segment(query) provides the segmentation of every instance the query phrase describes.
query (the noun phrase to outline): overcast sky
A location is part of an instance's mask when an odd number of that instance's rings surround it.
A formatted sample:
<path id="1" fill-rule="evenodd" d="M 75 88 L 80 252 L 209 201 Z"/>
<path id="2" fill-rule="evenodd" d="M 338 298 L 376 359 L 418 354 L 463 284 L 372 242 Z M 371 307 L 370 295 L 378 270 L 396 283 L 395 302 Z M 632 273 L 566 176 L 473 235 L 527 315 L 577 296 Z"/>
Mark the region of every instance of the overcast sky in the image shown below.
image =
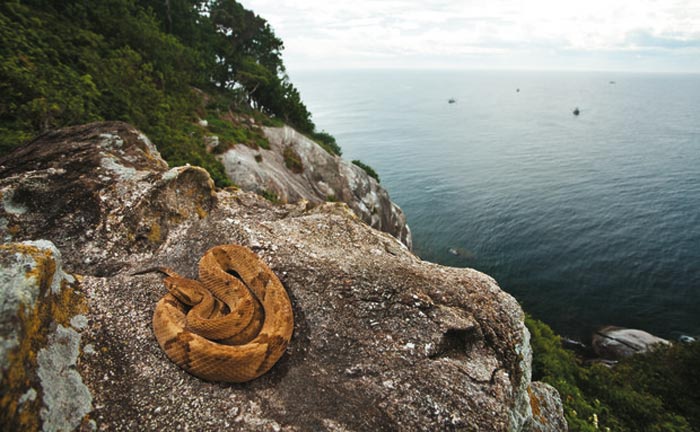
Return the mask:
<path id="1" fill-rule="evenodd" d="M 324 0 L 241 0 L 242 4 L 267 20 L 285 44 L 283 58 L 289 70 L 341 68 L 387 68 L 552 69 L 700 72 L 700 0 L 358 0 L 346 1 Z"/>

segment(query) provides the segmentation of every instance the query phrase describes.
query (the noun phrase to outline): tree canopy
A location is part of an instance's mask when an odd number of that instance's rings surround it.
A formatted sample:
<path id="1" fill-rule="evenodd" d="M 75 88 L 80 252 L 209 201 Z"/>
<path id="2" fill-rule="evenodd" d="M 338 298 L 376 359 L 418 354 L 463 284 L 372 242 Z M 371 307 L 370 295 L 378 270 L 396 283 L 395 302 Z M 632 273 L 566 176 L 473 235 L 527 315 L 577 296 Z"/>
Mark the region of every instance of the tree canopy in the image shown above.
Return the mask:
<path id="1" fill-rule="evenodd" d="M 164 157 L 173 165 L 187 163 L 201 165 L 208 169 L 219 184 L 226 184 L 223 168 L 205 149 L 202 137 L 207 132 L 197 125 L 197 119 L 208 117 L 213 109 L 206 101 L 216 99 L 215 111 L 258 112 L 283 121 L 312 137 L 317 133 L 309 112 L 286 74 L 281 54 L 284 45 L 266 21 L 234 0 L 73 0 L 10 0 L 0 4 L 0 153 L 4 153 L 45 130 L 98 120 L 125 120 L 145 131 L 158 146 Z"/>

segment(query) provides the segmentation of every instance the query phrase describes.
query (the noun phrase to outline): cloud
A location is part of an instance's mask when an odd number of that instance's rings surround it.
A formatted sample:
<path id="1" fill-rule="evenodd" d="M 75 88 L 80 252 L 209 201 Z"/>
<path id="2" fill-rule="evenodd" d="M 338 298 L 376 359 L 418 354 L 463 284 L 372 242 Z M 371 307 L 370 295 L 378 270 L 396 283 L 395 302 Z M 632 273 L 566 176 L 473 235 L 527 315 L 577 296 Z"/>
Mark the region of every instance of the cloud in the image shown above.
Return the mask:
<path id="1" fill-rule="evenodd" d="M 656 48 L 673 49 L 696 48 L 700 48 L 700 37 L 693 39 L 689 39 L 685 36 L 675 37 L 671 36 L 657 35 L 653 34 L 650 30 L 640 29 L 631 31 L 627 34 L 626 41 L 627 45 L 636 48 Z"/>
<path id="2" fill-rule="evenodd" d="M 430 65 L 436 67 L 467 67 L 490 64 L 507 65 L 509 58 L 516 59 L 510 67 L 535 66 L 539 58 L 552 62 L 557 53 L 587 53 L 597 58 L 610 58 L 608 54 L 625 51 L 649 51 L 661 56 L 666 50 L 675 52 L 669 59 L 675 63 L 674 68 L 691 67 L 700 72 L 700 0 L 596 0 L 576 1 L 550 0 L 492 0 L 488 2 L 433 0 L 355 0 L 351 2 L 332 2 L 325 0 L 242 0 L 243 4 L 268 20 L 285 43 L 284 57 L 289 69 L 327 67 L 410 67 Z M 565 65 L 568 60 L 565 55 L 560 61 Z"/>

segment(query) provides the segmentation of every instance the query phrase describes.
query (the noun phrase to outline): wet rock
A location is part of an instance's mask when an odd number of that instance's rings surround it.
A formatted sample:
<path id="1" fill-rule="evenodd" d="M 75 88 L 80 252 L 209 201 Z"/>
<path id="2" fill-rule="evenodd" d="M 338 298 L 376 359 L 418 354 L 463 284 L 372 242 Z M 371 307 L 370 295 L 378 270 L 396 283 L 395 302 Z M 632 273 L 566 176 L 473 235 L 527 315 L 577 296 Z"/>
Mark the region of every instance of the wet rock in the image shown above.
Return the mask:
<path id="1" fill-rule="evenodd" d="M 597 355 L 605 359 L 616 360 L 639 353 L 643 353 L 653 349 L 655 345 L 661 344 L 666 345 L 671 344 L 667 340 L 657 337 L 641 330 L 609 326 L 601 329 L 593 335 L 592 344 L 594 350 Z"/>
<path id="2" fill-rule="evenodd" d="M 360 218 L 374 228 L 387 232 L 399 239 L 407 247 L 411 248 L 411 234 L 402 210 L 390 200 L 388 193 L 376 180 L 366 174 L 363 169 L 337 156 L 331 155 L 313 141 L 289 127 L 265 127 L 264 131 L 270 143 L 270 149 L 252 149 L 241 144 L 225 152 L 221 157 L 228 177 L 244 190 L 260 193 L 273 193 L 281 202 L 294 203 L 303 200 L 317 204 L 329 201 L 345 202 Z M 286 154 L 294 152 L 303 162 L 303 169 L 289 167 Z"/>
<path id="3" fill-rule="evenodd" d="M 83 232 L 60 230 L 56 224 L 72 221 L 88 209 L 67 207 L 56 222 L 33 225 L 59 207 L 34 205 L 31 192 L 16 202 L 27 210 L 18 215 L 4 207 L 3 216 L 21 228 L 7 234 L 16 240 L 42 236 L 65 246 L 64 263 L 72 271 L 79 268 L 86 275 L 80 284 L 90 302 L 84 317 L 61 320 L 62 327 L 84 328 L 80 338 L 85 347 L 76 367 L 92 394 L 94 410 L 88 415 L 97 428 L 109 430 L 307 430 L 524 430 L 533 420 L 530 343 L 520 306 L 488 276 L 474 270 L 444 267 L 420 260 L 394 237 L 367 226 L 343 203 L 275 205 L 253 193 L 236 190 L 215 190 L 206 172 L 190 167 L 166 170 L 154 154 L 139 150 L 138 132 L 123 124 L 98 124 L 60 132 L 66 141 L 95 154 L 106 151 L 89 128 L 117 130 L 127 154 L 114 154 L 114 164 L 134 168 L 137 174 L 114 175 L 87 193 L 108 194 L 91 210 L 95 224 L 85 224 Z M 254 250 L 280 278 L 290 296 L 295 316 L 295 333 L 286 353 L 270 372 L 247 384 L 208 383 L 186 373 L 168 360 L 153 337 L 151 321 L 155 303 L 166 291 L 158 274 L 132 275 L 135 271 L 157 265 L 170 267 L 185 275 L 195 278 L 198 260 L 209 247 L 225 243 L 243 244 Z M 51 175 L 40 165 L 30 173 L 14 167 L 14 159 L 6 159 L 0 190 L 14 192 L 16 180 L 28 184 Z M 61 172 L 31 191 L 48 194 L 52 185 L 64 192 L 67 184 L 81 185 L 60 162 L 51 167 Z M 86 159 L 81 172 L 94 176 L 100 170 L 102 157 Z M 559 412 L 540 410 L 549 425 L 564 421 Z M 75 190 L 76 200 L 86 198 Z M 29 164 L 20 158 L 17 165 Z M 70 157 L 61 162 L 70 166 Z M 150 228 L 155 220 L 159 229 Z"/>

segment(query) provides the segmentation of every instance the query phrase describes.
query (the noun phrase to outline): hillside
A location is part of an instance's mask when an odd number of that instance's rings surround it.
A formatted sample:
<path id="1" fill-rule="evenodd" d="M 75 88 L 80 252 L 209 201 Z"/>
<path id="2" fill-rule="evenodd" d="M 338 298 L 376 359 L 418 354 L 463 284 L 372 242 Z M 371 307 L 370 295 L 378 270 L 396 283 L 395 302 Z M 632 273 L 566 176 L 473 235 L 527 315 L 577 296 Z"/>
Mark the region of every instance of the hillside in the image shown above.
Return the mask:
<path id="1" fill-rule="evenodd" d="M 75 2 L 30 0 L 2 2 L 0 8 L 0 155 L 47 130 L 99 120 L 121 120 L 133 124 L 148 134 L 171 166 L 188 164 L 205 167 L 219 186 L 230 185 L 221 163 L 206 150 L 205 135 L 223 133 L 221 151 L 236 143 L 265 147 L 265 139 L 258 127 L 234 120 L 241 114 L 257 119 L 260 124 L 288 124 L 315 140 L 331 153 L 339 154 L 340 150 L 331 135 L 317 131 L 298 92 L 287 77 L 281 55 L 283 46 L 266 21 L 232 0 L 202 1 L 174 0 L 90 0 Z"/>

